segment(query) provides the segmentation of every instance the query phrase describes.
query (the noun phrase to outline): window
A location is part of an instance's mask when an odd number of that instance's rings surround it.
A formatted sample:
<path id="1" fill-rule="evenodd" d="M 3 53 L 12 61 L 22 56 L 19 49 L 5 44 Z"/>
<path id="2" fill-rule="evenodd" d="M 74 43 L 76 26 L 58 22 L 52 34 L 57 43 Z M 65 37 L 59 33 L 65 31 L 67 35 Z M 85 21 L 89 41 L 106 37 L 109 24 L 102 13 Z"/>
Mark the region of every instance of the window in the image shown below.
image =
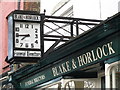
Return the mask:
<path id="1" fill-rule="evenodd" d="M 116 64 L 118 65 L 113 66 L 110 71 L 110 85 L 111 87 L 109 88 L 120 88 L 120 64 Z"/>

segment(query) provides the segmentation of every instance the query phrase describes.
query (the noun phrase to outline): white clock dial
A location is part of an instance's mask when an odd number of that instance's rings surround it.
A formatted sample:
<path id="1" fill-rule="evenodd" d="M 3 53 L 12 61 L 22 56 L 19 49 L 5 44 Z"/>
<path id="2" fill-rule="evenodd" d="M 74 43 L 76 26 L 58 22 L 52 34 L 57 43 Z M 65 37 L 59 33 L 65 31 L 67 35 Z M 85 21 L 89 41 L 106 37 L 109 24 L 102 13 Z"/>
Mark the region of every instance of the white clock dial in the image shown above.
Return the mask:
<path id="1" fill-rule="evenodd" d="M 15 30 L 14 28 L 15 34 L 14 32 L 15 38 L 15 47 L 17 48 L 21 48 L 36 49 L 40 49 L 40 24 L 38 23 L 22 22 L 15 22 Z"/>

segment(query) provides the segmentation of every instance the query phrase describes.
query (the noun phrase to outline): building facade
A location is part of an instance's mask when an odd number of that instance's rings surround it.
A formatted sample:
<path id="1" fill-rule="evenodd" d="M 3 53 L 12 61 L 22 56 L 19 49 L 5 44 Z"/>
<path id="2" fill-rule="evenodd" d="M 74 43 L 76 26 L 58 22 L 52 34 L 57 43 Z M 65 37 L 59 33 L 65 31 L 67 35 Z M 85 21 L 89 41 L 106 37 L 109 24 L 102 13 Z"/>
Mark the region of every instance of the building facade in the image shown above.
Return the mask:
<path id="1" fill-rule="evenodd" d="M 60 0 L 58 4 L 56 4 L 56 5 L 51 12 L 51 15 L 58 16 L 69 16 L 71 12 L 72 17 L 83 18 L 96 19 L 100 19 L 104 20 L 111 16 L 115 14 L 119 11 L 119 0 L 113 1 L 115 0 L 109 0 L 111 1 L 105 0 L 94 0 L 90 1 L 84 0 L 85 1 L 81 0 L 76 0 L 78 1 L 70 0 L 61 0 L 61 2 Z"/>
<path id="2" fill-rule="evenodd" d="M 8 63 L 4 61 L 7 59 L 8 51 L 8 32 L 7 19 L 6 18 L 8 14 L 12 11 L 19 8 L 17 7 L 18 5 L 17 1 L 13 2 L 7 2 L 1 1 L 0 4 L 0 10 L 1 16 L 0 17 L 1 25 L 0 23 L 1 28 L 0 26 L 0 33 L 1 31 L 0 36 L 0 61 L 1 59 L 0 63 L 1 61 L 0 65 L 1 63 L 0 68 L 0 84 L 1 90 L 3 87 L 6 88 L 6 86 L 8 79 L 8 72 L 10 71 L 10 67 Z M 10 86 L 8 85 L 8 87 L 12 87 Z"/>
<path id="3" fill-rule="evenodd" d="M 52 14 L 54 16 L 48 16 L 44 14 L 40 15 L 41 19 L 42 27 L 41 31 L 46 31 L 41 34 L 43 39 L 49 41 L 54 41 L 53 45 L 47 50 L 45 52 L 43 56 L 37 64 L 28 65 L 17 70 L 13 70 L 5 61 L 8 54 L 8 41 L 7 43 L 8 38 L 5 36 L 8 36 L 7 20 L 6 18 L 10 12 L 16 10 L 14 9 L 21 10 L 34 10 L 39 12 L 40 10 L 39 5 L 41 4 L 28 2 L 29 3 L 17 2 L 0 2 L 2 11 L 2 17 L 1 15 L 0 20 L 5 21 L 1 26 L 1 38 L 0 49 L 1 49 L 0 53 L 2 62 L 1 69 L 1 75 L 3 72 L 14 71 L 8 75 L 4 75 L 8 77 L 1 77 L 2 84 L 4 80 L 8 81 L 2 85 L 2 88 L 8 88 L 9 85 L 13 87 L 17 90 L 30 90 L 28 89 L 39 90 L 52 89 L 54 88 L 59 90 L 62 89 L 68 89 L 89 88 L 100 88 L 104 90 L 106 88 L 119 89 L 120 84 L 119 79 L 120 81 L 120 45 L 119 47 L 120 41 L 119 42 L 120 36 L 120 13 L 118 13 L 118 1 L 115 2 L 115 6 L 110 4 L 114 1 L 111 0 L 106 8 L 102 8 L 102 5 L 106 5 L 107 0 L 106 1 L 100 0 L 93 0 L 93 2 L 86 1 L 81 3 L 80 0 L 66 0 L 62 1 L 53 9 Z M 60 41 L 67 42 L 58 47 L 56 47 Z M 104 19 L 108 17 L 110 17 L 104 21 L 100 20 L 95 19 Z M 115 8 L 115 11 L 109 10 L 109 6 L 111 9 Z M 5 5 L 12 6 L 8 8 L 4 7 Z M 95 5 L 92 7 L 94 1 Z M 8 87 L 5 85 L 9 83 Z M 84 19 L 88 17 L 90 19 Z M 13 64 L 14 68 L 15 69 L 15 67 Z M 32 9 L 31 7 L 32 4 Z M 45 45 L 47 44 L 42 44 Z"/>
<path id="4" fill-rule="evenodd" d="M 40 59 L 39 63 L 22 68 L 19 70 L 11 74 L 11 82 L 14 86 L 16 89 L 25 90 L 33 89 L 35 90 L 48 89 L 52 89 L 54 88 L 58 90 L 63 89 L 76 89 L 91 88 L 93 89 L 98 88 L 103 89 L 103 90 L 108 88 L 113 89 L 118 89 L 120 88 L 119 77 L 119 68 L 120 70 L 119 63 L 120 56 L 119 48 L 120 50 L 119 43 L 119 38 L 120 31 L 119 33 L 120 27 L 119 23 L 120 13 L 118 13 L 113 16 L 97 25 L 86 32 L 73 39 L 59 47 L 55 49 L 44 57 Z M 69 20 L 71 24 L 71 19 L 76 20 L 76 18 L 60 17 L 49 16 L 45 16 L 45 18 L 56 18 L 69 19 Z M 51 22 L 48 20 L 43 18 L 44 22 Z M 79 19 L 80 21 L 84 19 Z M 75 20 L 75 25 L 77 26 Z M 61 19 L 60 22 L 58 23 L 61 23 Z M 55 19 L 54 22 L 56 21 Z"/>

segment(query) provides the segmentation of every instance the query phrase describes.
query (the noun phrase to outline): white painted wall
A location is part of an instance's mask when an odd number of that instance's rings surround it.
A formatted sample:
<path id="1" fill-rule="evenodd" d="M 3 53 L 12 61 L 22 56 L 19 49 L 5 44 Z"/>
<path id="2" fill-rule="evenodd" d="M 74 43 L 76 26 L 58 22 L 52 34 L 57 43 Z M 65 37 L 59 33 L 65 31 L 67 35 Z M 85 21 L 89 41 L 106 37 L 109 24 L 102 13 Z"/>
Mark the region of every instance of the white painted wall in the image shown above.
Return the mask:
<path id="1" fill-rule="evenodd" d="M 83 18 L 93 18 L 91 19 L 95 18 L 99 18 L 99 0 L 74 0 L 74 17 Z"/>
<path id="2" fill-rule="evenodd" d="M 59 16 L 62 13 L 68 8 L 72 5 L 73 5 L 73 7 L 74 17 L 83 18 L 98 19 L 106 19 L 106 18 L 111 16 L 117 13 L 118 11 L 118 3 L 120 0 L 69 0 L 71 1 L 67 4 L 56 13 L 55 15 Z M 41 0 L 41 11 L 42 13 L 45 8 L 47 12 L 45 13 L 48 15 L 50 15 L 53 9 L 56 5 L 56 4 L 60 2 L 61 0 Z M 62 2 L 65 1 L 63 0 L 62 0 Z"/>
<path id="3" fill-rule="evenodd" d="M 60 2 L 60 0 L 41 0 L 41 11 L 39 12 L 43 13 L 44 9 L 46 9 L 46 14 L 49 15 L 51 14 L 51 12 L 55 6 L 56 4 Z"/>
<path id="4" fill-rule="evenodd" d="M 102 14 L 102 18 L 105 19 L 107 17 L 109 17 L 117 13 L 118 13 L 118 3 L 120 0 L 101 0 Z M 104 7 L 105 7 L 105 8 L 104 9 Z"/>
<path id="5" fill-rule="evenodd" d="M 76 0 L 71 1 L 73 0 L 71 0 L 66 4 L 53 15 L 58 16 L 59 16 L 69 8 L 73 5 L 73 1 L 74 1 Z M 63 1 L 65 2 L 64 3 L 68 1 L 69 0 L 65 0 L 66 1 L 63 0 L 62 1 L 61 3 L 60 1 L 58 5 L 57 3 L 56 8 L 59 4 L 60 7 L 60 4 L 62 5 Z M 53 13 L 53 12 L 52 11 L 52 13 Z"/>
<path id="6" fill-rule="evenodd" d="M 73 1 L 78 3 L 74 3 L 74 13 L 75 17 L 86 18 L 90 18 L 95 19 L 93 18 L 98 19 L 106 19 L 106 18 L 111 16 L 117 13 L 118 11 L 118 3 L 120 0 L 75 0 Z"/>

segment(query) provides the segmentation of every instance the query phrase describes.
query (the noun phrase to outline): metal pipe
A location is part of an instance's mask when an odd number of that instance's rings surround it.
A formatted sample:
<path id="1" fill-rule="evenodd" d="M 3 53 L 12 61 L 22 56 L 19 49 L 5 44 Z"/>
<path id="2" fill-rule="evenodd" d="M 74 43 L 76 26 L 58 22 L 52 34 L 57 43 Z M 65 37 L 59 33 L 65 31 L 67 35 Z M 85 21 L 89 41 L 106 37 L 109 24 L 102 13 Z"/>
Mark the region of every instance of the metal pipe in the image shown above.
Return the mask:
<path id="1" fill-rule="evenodd" d="M 2 81 L 9 78 L 10 77 L 7 76 L 0 78 L 0 81 Z"/>

